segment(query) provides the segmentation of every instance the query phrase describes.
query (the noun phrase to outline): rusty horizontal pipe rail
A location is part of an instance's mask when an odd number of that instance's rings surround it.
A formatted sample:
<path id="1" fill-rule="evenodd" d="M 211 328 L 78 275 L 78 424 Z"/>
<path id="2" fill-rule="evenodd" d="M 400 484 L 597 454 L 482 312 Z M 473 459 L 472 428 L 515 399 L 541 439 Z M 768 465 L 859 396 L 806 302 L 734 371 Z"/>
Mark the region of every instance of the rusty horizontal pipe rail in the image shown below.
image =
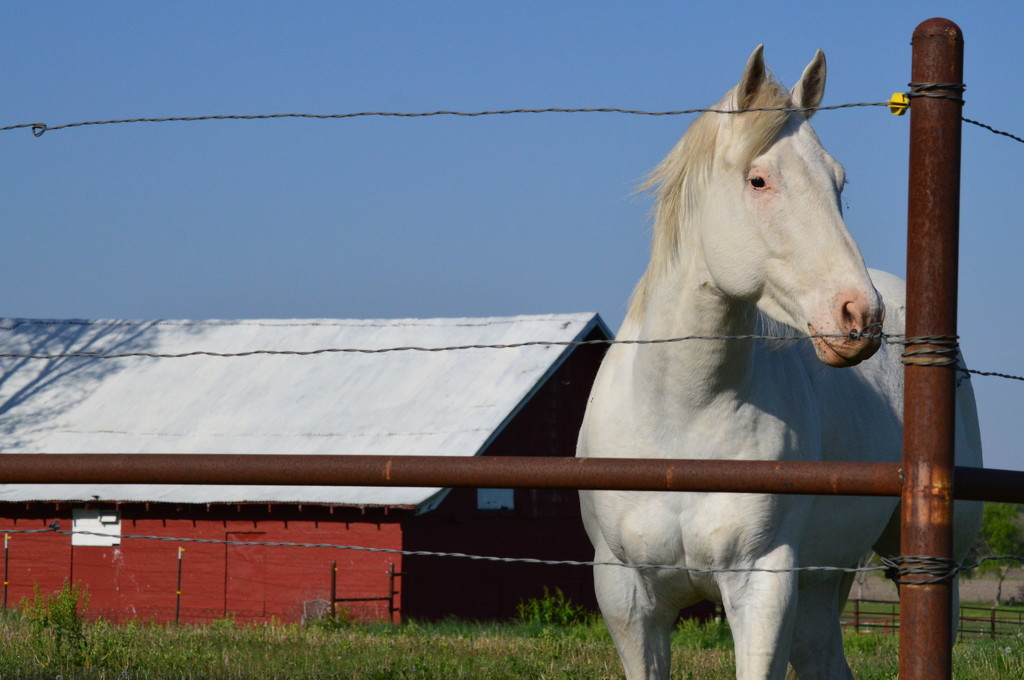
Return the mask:
<path id="1" fill-rule="evenodd" d="M 499 488 L 551 488 L 843 495 L 900 496 L 903 483 L 900 463 L 811 462 L 805 461 L 685 460 L 589 458 L 322 455 L 212 454 L 0 454 L 0 484 L 173 484 L 218 485 L 472 487 Z M 1024 472 L 960 467 L 955 470 L 955 494 L 958 499 L 1024 503 Z"/>
<path id="2" fill-rule="evenodd" d="M 902 483 L 899 463 L 824 463 L 793 461 L 738 461 L 589 458 L 318 455 L 161 454 L 0 454 L 0 484 L 174 484 L 225 485 L 469 487 L 504 488 L 559 488 L 668 491 L 725 491 L 793 494 L 900 495 Z"/>
<path id="3" fill-rule="evenodd" d="M 956 466 L 954 470 L 954 498 L 961 500 L 972 500 L 1024 504 L 1024 472 L 998 469 L 988 469 Z"/>

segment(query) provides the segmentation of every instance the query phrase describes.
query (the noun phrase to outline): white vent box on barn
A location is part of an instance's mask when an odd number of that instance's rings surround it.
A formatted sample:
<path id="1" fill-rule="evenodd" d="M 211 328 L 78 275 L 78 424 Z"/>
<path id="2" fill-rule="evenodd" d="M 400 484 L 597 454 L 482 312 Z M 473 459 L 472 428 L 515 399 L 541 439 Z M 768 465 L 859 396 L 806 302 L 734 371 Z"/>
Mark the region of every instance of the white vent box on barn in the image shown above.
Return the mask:
<path id="1" fill-rule="evenodd" d="M 72 509 L 72 546 L 112 546 L 120 544 L 121 530 L 121 521 L 119 512 L 112 510 L 86 509 Z"/>

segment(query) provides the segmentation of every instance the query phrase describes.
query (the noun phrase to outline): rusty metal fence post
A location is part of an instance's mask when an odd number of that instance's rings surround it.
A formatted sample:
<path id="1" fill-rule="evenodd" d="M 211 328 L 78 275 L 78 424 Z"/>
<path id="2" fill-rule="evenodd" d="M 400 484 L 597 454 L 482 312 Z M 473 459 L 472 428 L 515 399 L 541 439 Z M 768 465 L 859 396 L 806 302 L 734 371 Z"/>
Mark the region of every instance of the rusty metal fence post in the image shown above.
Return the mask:
<path id="1" fill-rule="evenodd" d="M 956 357 L 956 329 L 963 40 L 959 26 L 948 20 L 935 18 L 921 23 L 913 33 L 912 94 L 909 166 L 907 297 L 905 372 L 904 470 L 906 475 L 902 497 L 902 552 L 905 566 L 931 568 L 913 556 L 926 556 L 949 560 L 952 555 L 952 522 L 954 453 L 955 371 L 947 363 Z M 903 574 L 901 592 L 900 680 L 938 680 L 951 678 L 952 582 L 949 577 L 930 584 L 935 574 Z"/>

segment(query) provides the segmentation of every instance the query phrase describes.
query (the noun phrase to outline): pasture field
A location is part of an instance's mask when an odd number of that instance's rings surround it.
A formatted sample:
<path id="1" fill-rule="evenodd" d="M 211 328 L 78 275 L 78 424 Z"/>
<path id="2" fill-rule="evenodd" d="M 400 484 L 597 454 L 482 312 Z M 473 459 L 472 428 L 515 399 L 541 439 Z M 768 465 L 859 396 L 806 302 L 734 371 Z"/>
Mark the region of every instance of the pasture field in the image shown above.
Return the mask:
<path id="1" fill-rule="evenodd" d="M 612 644 L 602 622 L 592 619 L 571 625 L 532 623 L 474 624 L 457 621 L 376 626 L 275 624 L 244 626 L 226 620 L 203 626 L 172 626 L 131 623 L 118 626 L 99 620 L 65 628 L 58 617 L 43 624 L 13 612 L 0 617 L 0 680 L 28 679 L 97 680 L 210 680 L 297 680 L 335 678 L 358 680 L 521 680 L 618 679 L 623 676 Z M 674 663 L 673 679 L 727 680 L 734 677 L 730 634 L 725 623 L 683 623 L 673 634 Z M 954 674 L 958 680 L 1018 680 L 1024 676 L 1024 637 L 992 639 L 964 635 L 955 649 Z M 897 639 L 895 635 L 849 633 L 845 640 L 852 668 L 860 680 L 890 680 L 897 675 Z"/>

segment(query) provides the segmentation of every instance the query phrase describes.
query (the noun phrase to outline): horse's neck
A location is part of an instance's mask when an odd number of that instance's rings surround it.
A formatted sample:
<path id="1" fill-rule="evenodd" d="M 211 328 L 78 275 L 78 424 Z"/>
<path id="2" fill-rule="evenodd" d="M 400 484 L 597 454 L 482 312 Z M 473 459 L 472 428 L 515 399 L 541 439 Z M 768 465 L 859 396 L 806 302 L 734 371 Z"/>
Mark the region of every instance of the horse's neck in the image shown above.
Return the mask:
<path id="1" fill-rule="evenodd" d="M 741 340 L 711 339 L 707 340 L 687 340 L 673 343 L 637 345 L 633 354 L 633 378 L 643 389 L 639 390 L 669 404 L 699 408 L 722 398 L 743 398 L 749 387 L 753 341 Z M 630 321 L 623 329 L 622 337 L 644 340 L 699 336 L 714 338 L 754 334 L 758 313 L 754 304 L 727 298 L 713 286 L 701 259 L 688 264 L 675 263 L 659 276 L 648 293 L 643 313 Z"/>

